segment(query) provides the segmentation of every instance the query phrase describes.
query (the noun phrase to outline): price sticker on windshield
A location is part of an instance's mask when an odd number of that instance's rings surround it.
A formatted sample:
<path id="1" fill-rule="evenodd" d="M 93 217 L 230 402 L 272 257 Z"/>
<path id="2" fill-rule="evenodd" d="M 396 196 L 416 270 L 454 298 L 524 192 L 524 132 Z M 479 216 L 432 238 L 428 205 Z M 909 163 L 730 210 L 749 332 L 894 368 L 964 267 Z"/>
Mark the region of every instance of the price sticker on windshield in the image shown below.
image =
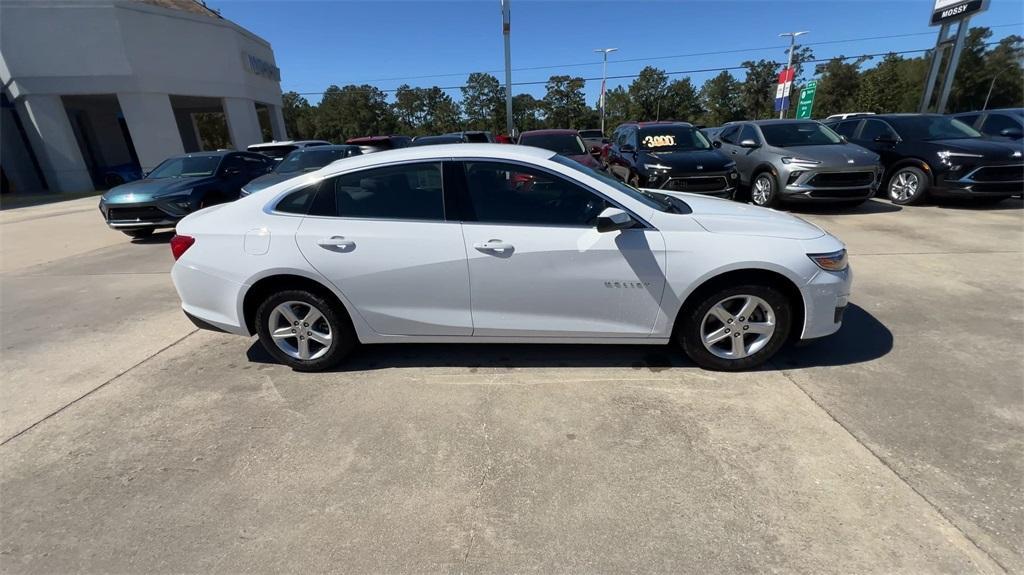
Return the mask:
<path id="1" fill-rule="evenodd" d="M 674 135 L 659 135 L 655 136 L 645 136 L 642 141 L 645 147 L 650 148 L 664 147 L 671 146 L 675 146 L 676 144 Z"/>

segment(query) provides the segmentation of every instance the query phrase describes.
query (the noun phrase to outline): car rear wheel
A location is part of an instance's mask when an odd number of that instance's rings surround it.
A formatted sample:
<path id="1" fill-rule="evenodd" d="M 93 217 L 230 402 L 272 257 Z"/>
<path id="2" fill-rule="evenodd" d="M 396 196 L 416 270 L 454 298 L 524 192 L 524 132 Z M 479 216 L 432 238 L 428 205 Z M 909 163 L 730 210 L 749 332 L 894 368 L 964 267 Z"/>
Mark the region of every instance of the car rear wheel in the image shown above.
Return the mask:
<path id="1" fill-rule="evenodd" d="M 751 186 L 751 202 L 762 207 L 775 207 L 779 204 L 778 197 L 777 184 L 774 176 L 769 172 L 762 172 L 756 176 Z"/>
<path id="2" fill-rule="evenodd" d="M 784 344 L 789 336 L 792 319 L 792 305 L 787 297 L 776 288 L 768 285 L 749 284 L 710 291 L 704 294 L 695 305 L 686 311 L 676 335 L 677 342 L 693 362 L 702 368 L 719 371 L 740 371 L 758 367 L 770 359 Z"/>
<path id="3" fill-rule="evenodd" d="M 354 331 L 347 317 L 337 311 L 334 305 L 319 294 L 304 290 L 287 290 L 270 296 L 258 307 L 256 319 L 259 338 L 262 345 L 274 358 L 298 371 L 319 371 L 331 368 L 341 362 L 353 349 L 357 341 Z"/>
<path id="4" fill-rule="evenodd" d="M 156 231 L 152 228 L 142 228 L 144 229 L 122 230 L 125 234 L 134 239 L 141 239 L 150 237 Z"/>
<path id="5" fill-rule="evenodd" d="M 890 201 L 898 205 L 909 205 L 918 203 L 925 197 L 929 184 L 927 176 L 921 169 L 913 166 L 909 166 L 898 169 L 888 180 L 887 193 Z"/>

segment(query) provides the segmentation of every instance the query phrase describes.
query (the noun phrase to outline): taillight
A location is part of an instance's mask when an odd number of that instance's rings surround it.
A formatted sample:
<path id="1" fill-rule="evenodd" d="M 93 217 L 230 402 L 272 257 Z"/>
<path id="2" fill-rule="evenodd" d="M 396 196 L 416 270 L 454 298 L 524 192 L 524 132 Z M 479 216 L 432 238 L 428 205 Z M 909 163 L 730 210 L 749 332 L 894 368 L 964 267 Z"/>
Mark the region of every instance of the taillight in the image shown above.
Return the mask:
<path id="1" fill-rule="evenodd" d="M 190 236 L 175 234 L 170 241 L 170 246 L 174 259 L 177 260 L 195 243 L 195 238 Z"/>

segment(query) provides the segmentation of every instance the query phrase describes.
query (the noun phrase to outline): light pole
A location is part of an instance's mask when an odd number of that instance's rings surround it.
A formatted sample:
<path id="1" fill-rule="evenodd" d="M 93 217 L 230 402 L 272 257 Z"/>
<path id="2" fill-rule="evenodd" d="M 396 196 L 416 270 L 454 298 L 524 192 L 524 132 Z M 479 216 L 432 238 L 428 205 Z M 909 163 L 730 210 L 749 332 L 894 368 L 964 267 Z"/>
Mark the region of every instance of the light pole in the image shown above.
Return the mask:
<path id="1" fill-rule="evenodd" d="M 506 129 L 507 133 L 510 138 L 514 137 L 512 102 L 511 62 L 510 47 L 510 0 L 501 0 L 503 25 L 505 67 L 506 109 Z"/>
<path id="2" fill-rule="evenodd" d="M 606 91 L 607 65 L 607 57 L 610 52 L 617 51 L 617 48 L 604 48 L 602 49 L 595 49 L 594 52 L 598 52 L 603 54 L 603 66 L 601 92 L 600 96 L 601 112 L 601 125 L 602 137 L 605 133 L 605 121 L 606 99 L 605 95 Z"/>
<path id="3" fill-rule="evenodd" d="M 1005 72 L 1013 68 L 1006 68 L 1001 70 L 994 75 L 991 81 L 983 106 L 982 111 L 987 110 L 987 106 L 997 78 Z"/>
<path id="4" fill-rule="evenodd" d="M 786 68 L 788 71 L 792 66 L 793 56 L 795 48 L 795 43 L 796 37 L 809 33 L 809 31 L 800 31 L 796 32 L 779 33 L 779 37 L 790 37 L 791 41 L 790 47 L 788 53 L 788 62 Z M 781 106 L 779 118 L 781 119 L 785 117 L 786 111 L 786 106 Z M 783 100 L 785 103 L 785 95 Z"/>

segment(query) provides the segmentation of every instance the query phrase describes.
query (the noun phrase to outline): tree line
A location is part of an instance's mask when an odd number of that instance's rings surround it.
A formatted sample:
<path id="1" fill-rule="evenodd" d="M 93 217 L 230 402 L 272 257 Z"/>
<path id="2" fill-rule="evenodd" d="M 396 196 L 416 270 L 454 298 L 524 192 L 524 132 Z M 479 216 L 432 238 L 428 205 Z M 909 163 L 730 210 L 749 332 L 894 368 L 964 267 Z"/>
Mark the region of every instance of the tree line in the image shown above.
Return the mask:
<path id="1" fill-rule="evenodd" d="M 424 135 L 466 130 L 486 130 L 497 134 L 506 132 L 505 88 L 494 75 L 483 73 L 469 74 L 458 102 L 441 87 L 400 86 L 390 99 L 384 91 L 369 85 L 329 86 L 316 106 L 296 92 L 284 93 L 283 113 L 289 136 L 298 139 L 325 139 L 340 143 L 351 137 L 386 134 Z M 620 86 L 606 92 L 606 122 L 610 129 L 627 120 L 682 120 L 713 127 L 732 120 L 773 118 L 775 87 L 782 65 L 772 60 L 743 61 L 743 81 L 726 69 L 697 87 L 688 76 L 672 80 L 664 70 L 647 65 L 627 87 Z M 867 67 L 868 57 L 846 58 L 841 56 L 819 63 L 808 46 L 794 52 L 795 82 L 789 117 L 793 117 L 799 93 L 809 79 L 818 80 L 813 115 L 816 119 L 843 112 L 913 112 L 918 108 L 931 53 L 909 58 L 890 53 L 873 67 Z M 991 29 L 980 27 L 970 29 L 947 107 L 952 112 L 981 109 L 991 86 L 988 108 L 1024 106 L 1024 37 L 1013 35 L 991 44 Z M 523 92 L 512 97 L 513 124 L 518 131 L 546 128 L 598 128 L 600 109 L 585 102 L 583 77 L 553 74 L 546 83 L 542 99 Z"/>

